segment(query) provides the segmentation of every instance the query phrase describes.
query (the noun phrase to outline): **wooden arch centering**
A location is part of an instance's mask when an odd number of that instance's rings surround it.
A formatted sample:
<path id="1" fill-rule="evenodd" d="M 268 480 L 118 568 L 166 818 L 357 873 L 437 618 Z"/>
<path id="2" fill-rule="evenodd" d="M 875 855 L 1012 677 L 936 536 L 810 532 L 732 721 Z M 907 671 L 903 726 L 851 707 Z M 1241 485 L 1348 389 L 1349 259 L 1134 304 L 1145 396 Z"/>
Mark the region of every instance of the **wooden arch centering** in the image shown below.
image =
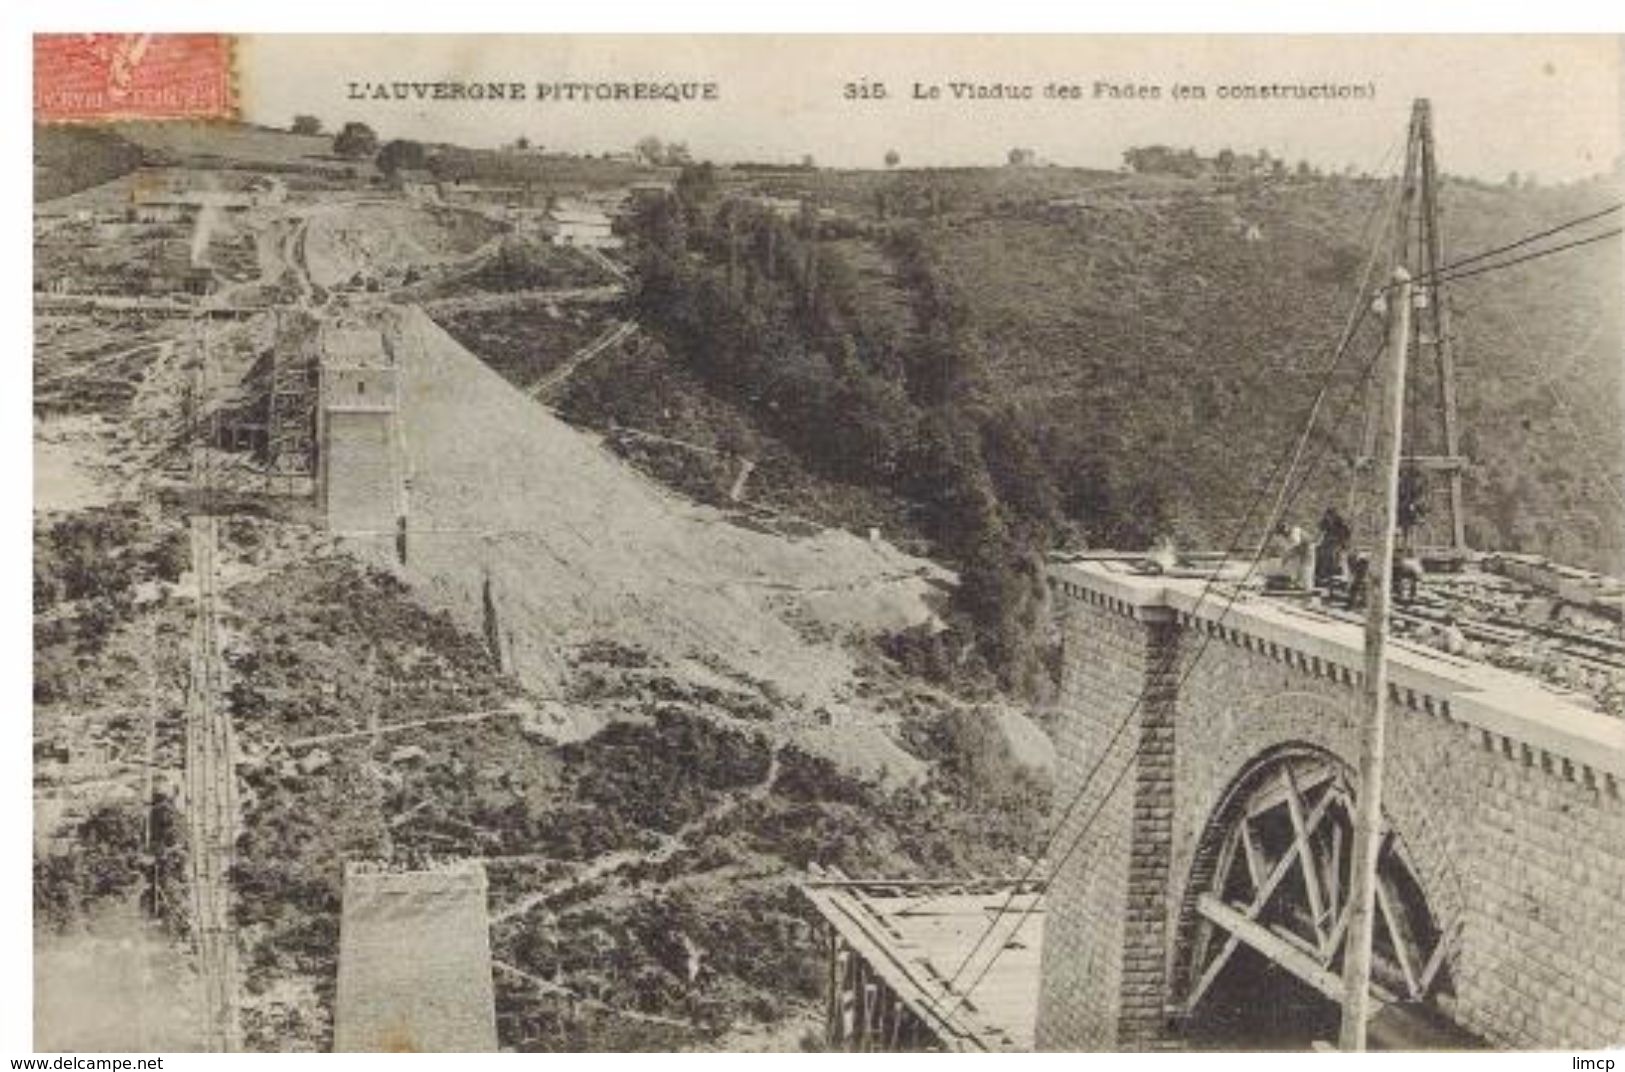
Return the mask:
<path id="1" fill-rule="evenodd" d="M 1340 1006 L 1343 999 L 1341 967 L 1350 909 L 1352 833 L 1355 804 L 1352 774 L 1340 760 L 1322 751 L 1307 748 L 1274 755 L 1257 763 L 1239 781 L 1209 827 L 1208 844 L 1218 844 L 1214 868 L 1196 892 L 1193 944 L 1184 1009 L 1186 1019 L 1198 1012 L 1237 949 L 1245 945 Z M 1450 987 L 1446 962 L 1451 938 L 1436 925 L 1402 839 L 1385 821 L 1378 867 L 1372 985 L 1373 1011 L 1393 1002 L 1425 1003 Z"/>

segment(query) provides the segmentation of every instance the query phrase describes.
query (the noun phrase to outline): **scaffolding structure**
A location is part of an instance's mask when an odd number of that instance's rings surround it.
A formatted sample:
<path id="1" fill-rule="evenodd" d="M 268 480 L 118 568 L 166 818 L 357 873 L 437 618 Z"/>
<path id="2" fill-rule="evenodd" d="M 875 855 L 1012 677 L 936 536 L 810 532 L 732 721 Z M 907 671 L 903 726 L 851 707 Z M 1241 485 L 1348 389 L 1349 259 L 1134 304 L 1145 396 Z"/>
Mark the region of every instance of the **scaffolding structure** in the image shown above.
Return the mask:
<path id="1" fill-rule="evenodd" d="M 1042 931 L 1042 878 L 937 880 L 850 879 L 837 870 L 814 868 L 799 887 L 826 925 L 826 1044 L 830 1050 L 858 1052 L 1026 1052 L 1034 1049 Z M 979 941 L 1000 911 L 1009 917 L 993 942 Z"/>
<path id="2" fill-rule="evenodd" d="M 1444 255 L 1440 223 L 1439 186 L 1430 101 L 1420 98 L 1414 104 L 1410 123 L 1396 239 L 1395 263 L 1408 269 L 1414 281 L 1408 343 L 1412 358 L 1407 386 L 1406 438 L 1401 457 L 1399 537 L 1402 549 L 1438 567 L 1458 567 L 1468 554 L 1463 511 L 1463 474 L 1469 462 L 1460 449 L 1455 375 L 1456 357 L 1450 298 L 1443 281 Z M 1359 469 L 1369 468 L 1375 453 L 1378 386 L 1374 380 L 1368 398 Z M 1431 366 L 1433 383 L 1423 383 Z"/>
<path id="3" fill-rule="evenodd" d="M 272 349 L 266 429 L 266 471 L 269 485 L 274 487 L 279 480 L 285 481 L 290 493 L 301 482 L 313 479 L 316 465 L 316 415 L 319 373 L 318 347 L 319 325 L 315 318 L 303 313 L 279 312 L 276 319 L 276 338 Z"/>

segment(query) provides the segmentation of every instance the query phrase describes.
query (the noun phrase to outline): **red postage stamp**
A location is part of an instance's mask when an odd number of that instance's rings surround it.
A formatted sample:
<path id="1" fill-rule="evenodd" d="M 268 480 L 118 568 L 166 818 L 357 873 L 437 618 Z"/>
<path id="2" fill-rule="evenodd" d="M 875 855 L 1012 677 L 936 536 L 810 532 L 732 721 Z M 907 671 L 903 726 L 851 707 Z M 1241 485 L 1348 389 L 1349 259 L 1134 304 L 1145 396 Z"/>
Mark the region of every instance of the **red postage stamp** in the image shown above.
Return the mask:
<path id="1" fill-rule="evenodd" d="M 222 34 L 41 34 L 34 37 L 34 112 L 37 122 L 61 121 L 232 118 L 236 115 L 232 38 Z"/>

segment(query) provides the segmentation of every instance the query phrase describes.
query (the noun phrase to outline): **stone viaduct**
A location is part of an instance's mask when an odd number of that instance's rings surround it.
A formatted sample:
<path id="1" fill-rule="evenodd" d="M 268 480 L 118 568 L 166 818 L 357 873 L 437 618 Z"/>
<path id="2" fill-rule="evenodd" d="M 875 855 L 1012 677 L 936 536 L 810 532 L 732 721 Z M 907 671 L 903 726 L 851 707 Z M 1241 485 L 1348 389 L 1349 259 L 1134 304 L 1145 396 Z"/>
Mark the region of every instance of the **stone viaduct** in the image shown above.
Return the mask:
<path id="1" fill-rule="evenodd" d="M 1359 626 L 1269 597 L 1200 598 L 1200 580 L 1138 575 L 1119 562 L 1055 565 L 1051 582 L 1067 619 L 1056 798 L 1060 809 L 1089 784 L 1060 824 L 1045 927 L 1037 1045 L 1051 1051 L 1206 1047 L 1215 1016 L 1302 1009 L 1300 1042 L 1335 1038 L 1353 795 L 1358 786 Z M 1625 1042 L 1625 724 L 1564 699 L 1517 675 L 1401 643 L 1393 654 L 1374 981 L 1382 1012 L 1422 1015 L 1500 1049 L 1599 1047 Z"/>

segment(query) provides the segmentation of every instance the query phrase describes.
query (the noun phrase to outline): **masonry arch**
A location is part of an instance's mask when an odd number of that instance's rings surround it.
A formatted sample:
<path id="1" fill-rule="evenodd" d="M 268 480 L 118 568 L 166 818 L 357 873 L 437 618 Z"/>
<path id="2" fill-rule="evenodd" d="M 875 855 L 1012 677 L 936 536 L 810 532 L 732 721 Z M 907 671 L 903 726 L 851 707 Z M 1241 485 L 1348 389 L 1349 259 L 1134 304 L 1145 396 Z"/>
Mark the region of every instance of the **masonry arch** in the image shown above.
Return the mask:
<path id="1" fill-rule="evenodd" d="M 1358 778 L 1351 766 L 1331 750 L 1302 741 L 1275 746 L 1254 756 L 1228 786 L 1200 835 L 1177 933 L 1173 994 L 1180 1005 L 1183 1033 L 1202 1048 L 1236 1047 L 1290 1049 L 1336 1038 L 1340 1010 L 1341 978 L 1351 899 L 1353 826 Z M 1379 860 L 1373 947 L 1373 989 L 1393 1042 L 1420 1048 L 1441 1038 L 1456 1046 L 1465 1042 L 1446 1029 L 1453 986 L 1450 961 L 1452 943 L 1433 906 L 1403 837 L 1385 815 Z"/>

